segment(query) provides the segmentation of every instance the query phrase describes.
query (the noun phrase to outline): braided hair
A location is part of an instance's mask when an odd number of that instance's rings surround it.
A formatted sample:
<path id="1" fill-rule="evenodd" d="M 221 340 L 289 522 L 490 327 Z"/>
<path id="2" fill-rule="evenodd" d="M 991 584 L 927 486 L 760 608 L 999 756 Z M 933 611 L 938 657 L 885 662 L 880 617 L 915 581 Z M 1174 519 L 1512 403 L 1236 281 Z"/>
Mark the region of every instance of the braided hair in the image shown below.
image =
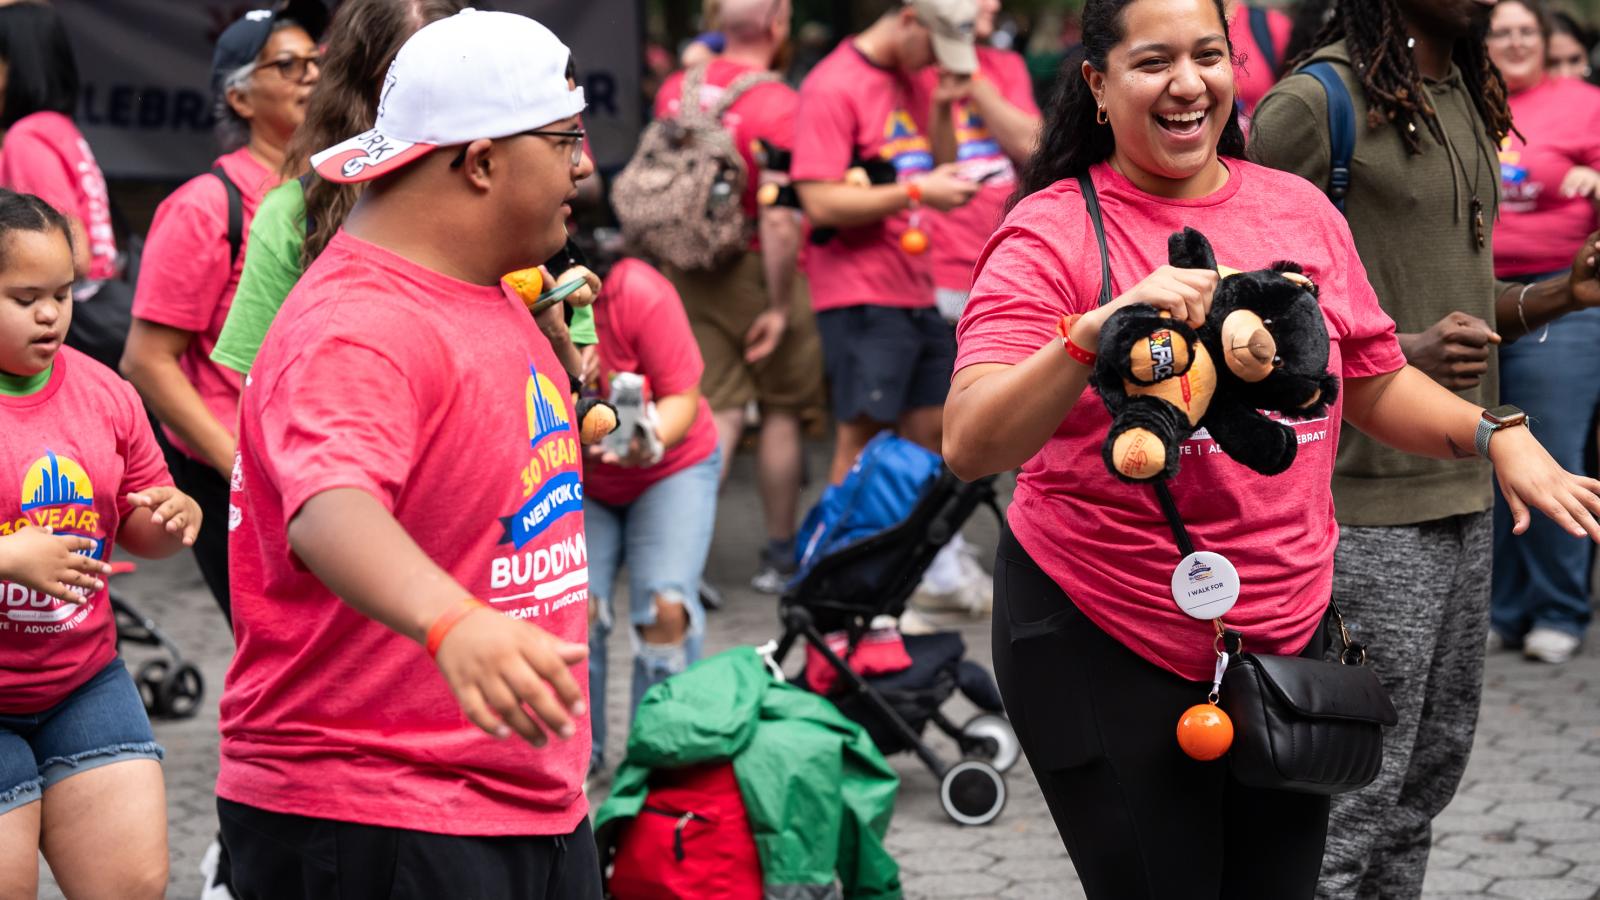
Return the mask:
<path id="1" fill-rule="evenodd" d="M 1418 120 L 1440 144 L 1445 142 L 1442 126 L 1423 86 L 1421 77 L 1408 46 L 1405 22 L 1396 0 L 1333 0 L 1332 16 L 1311 45 L 1316 49 L 1343 39 L 1368 105 L 1368 128 L 1375 130 L 1386 122 L 1392 124 L 1410 155 L 1421 153 Z M 1498 69 L 1490 61 L 1485 45 L 1487 20 L 1474 24 L 1468 33 L 1455 39 L 1451 57 L 1463 76 L 1466 95 L 1475 107 L 1490 140 L 1497 146 L 1513 130 L 1505 83 Z M 1315 49 L 1302 53 L 1286 67 L 1291 71 L 1315 53 Z"/>

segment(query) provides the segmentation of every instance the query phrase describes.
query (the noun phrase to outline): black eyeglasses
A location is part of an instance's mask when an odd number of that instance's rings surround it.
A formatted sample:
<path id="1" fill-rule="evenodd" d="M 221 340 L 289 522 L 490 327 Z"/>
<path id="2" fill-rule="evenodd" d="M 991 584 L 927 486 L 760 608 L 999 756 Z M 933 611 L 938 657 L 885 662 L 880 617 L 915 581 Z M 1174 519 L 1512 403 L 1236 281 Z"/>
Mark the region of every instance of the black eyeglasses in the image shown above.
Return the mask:
<path id="1" fill-rule="evenodd" d="M 572 141 L 572 152 L 570 158 L 570 166 L 575 169 L 583 163 L 583 140 L 586 136 L 586 129 L 551 129 L 539 128 L 509 135 L 505 137 L 532 136 L 540 136 Z M 463 145 L 457 155 L 450 164 L 450 168 L 460 168 L 464 163 L 468 145 Z"/>
<path id="2" fill-rule="evenodd" d="M 302 84 L 310 73 L 310 66 L 317 65 L 320 70 L 321 60 L 321 54 L 312 54 L 305 56 L 292 56 L 268 61 L 257 64 L 252 71 L 258 71 L 264 68 L 276 68 L 280 77 L 291 83 Z"/>

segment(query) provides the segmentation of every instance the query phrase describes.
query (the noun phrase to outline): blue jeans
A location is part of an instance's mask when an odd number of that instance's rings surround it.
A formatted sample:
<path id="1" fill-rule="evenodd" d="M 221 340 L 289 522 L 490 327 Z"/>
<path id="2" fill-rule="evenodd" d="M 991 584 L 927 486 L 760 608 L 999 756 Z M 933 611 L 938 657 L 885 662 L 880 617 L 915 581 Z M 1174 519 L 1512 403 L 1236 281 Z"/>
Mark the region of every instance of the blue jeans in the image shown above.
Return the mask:
<path id="1" fill-rule="evenodd" d="M 1600 404 L 1600 308 L 1568 314 L 1550 324 L 1547 341 L 1538 343 L 1541 328 L 1500 350 L 1501 399 L 1528 413 L 1533 433 L 1565 470 L 1582 473 L 1594 470 L 1594 461 L 1585 457 L 1594 434 L 1596 409 Z M 1491 624 L 1502 637 L 1517 642 L 1534 627 L 1554 628 L 1581 638 L 1590 621 L 1589 577 L 1593 546 L 1587 538 L 1573 537 L 1541 513 L 1532 510 L 1530 528 L 1521 536 L 1512 535 L 1510 510 L 1496 489 Z"/>
<path id="2" fill-rule="evenodd" d="M 648 688 L 683 670 L 700 658 L 705 616 L 698 590 L 712 538 L 722 456 L 719 448 L 701 462 L 673 474 L 652 485 L 631 504 L 616 508 L 586 497 L 584 503 L 586 539 L 589 557 L 590 598 L 599 615 L 590 627 L 590 700 L 595 766 L 603 761 L 606 732 L 606 640 L 613 627 L 613 590 L 619 569 L 627 562 L 630 622 L 636 629 L 656 622 L 655 597 L 682 603 L 690 619 L 689 631 L 681 645 L 657 645 L 644 642 L 635 630 L 630 631 L 634 659 L 629 716 Z"/>
<path id="3" fill-rule="evenodd" d="M 0 714 L 0 815 L 41 799 L 45 790 L 70 776 L 95 768 L 134 759 L 162 759 L 163 749 L 156 743 L 141 698 L 120 656 L 54 706 L 33 714 Z"/>

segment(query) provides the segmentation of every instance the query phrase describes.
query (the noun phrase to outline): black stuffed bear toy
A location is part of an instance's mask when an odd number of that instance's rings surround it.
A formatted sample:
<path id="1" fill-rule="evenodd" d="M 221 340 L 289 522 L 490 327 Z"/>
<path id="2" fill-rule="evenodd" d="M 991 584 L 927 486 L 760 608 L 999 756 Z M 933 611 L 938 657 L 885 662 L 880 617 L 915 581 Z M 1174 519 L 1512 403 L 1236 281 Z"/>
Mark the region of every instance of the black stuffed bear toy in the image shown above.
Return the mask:
<path id="1" fill-rule="evenodd" d="M 1218 270 L 1223 274 L 1207 318 L 1197 330 L 1142 303 L 1116 311 L 1102 328 L 1097 365 L 1091 379 L 1114 420 L 1103 447 L 1104 462 L 1117 477 L 1134 483 L 1169 478 L 1178 471 L 1179 445 L 1202 426 L 1225 453 L 1252 470 L 1272 476 L 1287 469 L 1297 454 L 1297 438 L 1294 429 L 1265 415 L 1263 411 L 1307 418 L 1322 415 L 1337 396 L 1338 378 L 1327 371 L 1330 341 L 1317 299 L 1317 288 L 1294 263 L 1280 262 L 1267 269 L 1243 272 L 1218 267 L 1210 244 L 1200 233 L 1188 227 L 1168 238 L 1169 261 L 1174 267 Z"/>

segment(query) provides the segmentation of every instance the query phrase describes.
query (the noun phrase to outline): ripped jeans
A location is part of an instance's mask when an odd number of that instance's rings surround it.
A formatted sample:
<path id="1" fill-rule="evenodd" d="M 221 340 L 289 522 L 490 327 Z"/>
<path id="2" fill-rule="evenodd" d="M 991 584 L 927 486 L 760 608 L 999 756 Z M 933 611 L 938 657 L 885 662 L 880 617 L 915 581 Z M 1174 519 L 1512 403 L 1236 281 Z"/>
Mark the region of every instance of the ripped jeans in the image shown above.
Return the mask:
<path id="1" fill-rule="evenodd" d="M 706 616 L 699 598 L 699 586 L 712 538 L 721 465 L 720 448 L 700 462 L 657 481 L 628 506 L 613 507 L 588 498 L 584 500 L 585 530 L 589 557 L 590 601 L 598 614 L 590 628 L 590 699 L 593 741 L 593 767 L 603 765 L 606 736 L 606 640 L 615 622 L 613 596 L 619 570 L 627 564 L 630 632 L 633 658 L 629 719 L 646 690 L 699 660 Z M 670 603 L 681 603 L 689 616 L 688 632 L 679 644 L 646 643 L 636 629 L 655 624 L 657 596 Z"/>
<path id="2" fill-rule="evenodd" d="M 27 714 L 0 713 L 0 815 L 41 799 L 44 791 L 70 776 L 99 767 L 134 759 L 162 759 L 163 749 L 156 743 L 138 691 L 121 658 L 117 657 L 57 704 L 40 712 Z"/>

